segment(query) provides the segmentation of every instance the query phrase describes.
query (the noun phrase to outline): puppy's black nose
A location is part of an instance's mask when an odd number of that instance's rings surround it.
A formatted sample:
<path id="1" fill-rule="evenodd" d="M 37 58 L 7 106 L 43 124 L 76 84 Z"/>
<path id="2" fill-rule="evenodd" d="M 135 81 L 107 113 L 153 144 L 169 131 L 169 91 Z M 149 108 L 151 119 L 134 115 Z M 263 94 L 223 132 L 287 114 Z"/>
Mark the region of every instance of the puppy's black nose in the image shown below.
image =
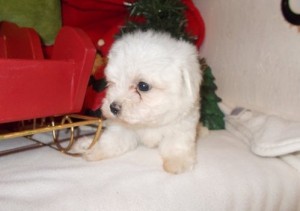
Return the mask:
<path id="1" fill-rule="evenodd" d="M 110 108 L 111 112 L 115 115 L 118 115 L 120 113 L 121 109 L 121 107 L 118 103 L 114 102 L 110 104 Z"/>

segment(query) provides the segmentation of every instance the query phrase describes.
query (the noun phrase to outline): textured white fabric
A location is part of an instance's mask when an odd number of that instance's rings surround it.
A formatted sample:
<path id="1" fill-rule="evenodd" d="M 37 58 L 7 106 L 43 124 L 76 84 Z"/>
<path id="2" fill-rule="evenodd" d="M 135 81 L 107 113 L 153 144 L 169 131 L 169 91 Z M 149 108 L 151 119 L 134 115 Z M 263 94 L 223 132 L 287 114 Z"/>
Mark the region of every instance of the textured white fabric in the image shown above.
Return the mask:
<path id="1" fill-rule="evenodd" d="M 144 210 L 151 211 L 181 211 L 185 210 L 192 211 L 218 211 L 222 210 L 229 211 L 261 211 L 286 210 L 293 211 L 300 210 L 300 174 L 284 162 L 276 158 L 263 158 L 251 153 L 248 146 L 238 138 L 226 131 L 216 131 L 198 141 L 197 156 L 198 162 L 193 171 L 178 175 L 173 175 L 163 172 L 161 160 L 157 150 L 140 147 L 136 150 L 125 155 L 117 158 L 95 162 L 86 162 L 80 158 L 76 158 L 61 154 L 49 148 L 43 148 L 7 156 L 0 157 L 0 210 L 6 210 L 13 211 L 17 210 L 44 211 L 62 210 L 79 211 L 114 211 L 127 210 L 140 211 Z M 16 141 L 7 140 L 5 145 L 7 145 Z M 0 141 L 0 148 L 4 143 Z"/>
<path id="2" fill-rule="evenodd" d="M 276 116 L 268 115 L 261 113 L 241 108 L 235 108 L 226 118 L 226 128 L 231 132 L 246 142 L 250 147 L 253 152 L 258 155 L 268 157 L 281 157 L 292 166 L 300 171 L 300 158 L 299 154 L 300 150 L 300 122 L 290 121 Z"/>

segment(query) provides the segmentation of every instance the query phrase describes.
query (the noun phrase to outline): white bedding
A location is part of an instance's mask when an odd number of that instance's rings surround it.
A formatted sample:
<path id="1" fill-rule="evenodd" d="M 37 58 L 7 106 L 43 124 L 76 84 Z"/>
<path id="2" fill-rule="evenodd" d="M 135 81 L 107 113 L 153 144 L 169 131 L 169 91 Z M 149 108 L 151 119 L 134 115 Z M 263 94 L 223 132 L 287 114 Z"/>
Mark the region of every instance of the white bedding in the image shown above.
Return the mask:
<path id="1" fill-rule="evenodd" d="M 0 210 L 10 211 L 19 210 L 26 211 L 45 210 L 95 211 L 119 210 L 176 211 L 215 211 L 235 211 L 269 211 L 279 210 L 284 211 L 295 211 L 300 210 L 300 173 L 279 158 L 263 158 L 253 154 L 247 145 L 239 138 L 224 130 L 213 132 L 198 141 L 198 162 L 193 171 L 179 175 L 171 175 L 162 171 L 160 156 L 156 150 L 140 147 L 136 150 L 118 158 L 91 163 L 78 158 L 71 157 L 57 152 L 49 148 L 43 148 L 2 157 L 0 157 Z M 20 144 L 22 139 L 0 142 L 0 146 L 15 144 L 16 140 Z M 41 136 L 46 138 L 47 134 Z"/>

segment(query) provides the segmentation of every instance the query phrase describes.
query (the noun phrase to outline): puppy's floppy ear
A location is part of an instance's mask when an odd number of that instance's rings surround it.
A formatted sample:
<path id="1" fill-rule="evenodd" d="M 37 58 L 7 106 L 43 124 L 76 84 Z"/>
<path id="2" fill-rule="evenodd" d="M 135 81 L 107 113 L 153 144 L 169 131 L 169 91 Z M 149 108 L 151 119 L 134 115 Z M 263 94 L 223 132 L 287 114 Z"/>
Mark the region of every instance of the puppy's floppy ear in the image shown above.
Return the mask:
<path id="1" fill-rule="evenodd" d="M 192 87 L 190 75 L 188 71 L 186 69 L 182 68 L 181 69 L 182 76 L 183 82 L 183 84 L 189 96 L 194 96 L 193 90 Z"/>
<path id="2" fill-rule="evenodd" d="M 188 96 L 192 99 L 199 99 L 200 95 L 200 86 L 202 79 L 202 72 L 200 68 L 200 64 L 197 51 L 193 47 L 193 49 L 190 48 L 186 50 L 189 52 L 186 57 L 182 57 L 181 60 L 177 60 L 182 63 L 179 64 L 182 79 L 183 87 Z"/>

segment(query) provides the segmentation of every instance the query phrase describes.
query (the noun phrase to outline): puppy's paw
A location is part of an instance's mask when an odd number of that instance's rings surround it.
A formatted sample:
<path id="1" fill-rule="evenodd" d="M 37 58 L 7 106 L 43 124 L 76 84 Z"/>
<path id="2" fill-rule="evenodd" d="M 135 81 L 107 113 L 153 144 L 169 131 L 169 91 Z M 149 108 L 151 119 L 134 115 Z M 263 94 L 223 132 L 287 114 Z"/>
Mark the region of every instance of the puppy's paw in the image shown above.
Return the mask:
<path id="1" fill-rule="evenodd" d="M 106 153 L 102 150 L 98 148 L 93 148 L 89 150 L 88 149 L 85 153 L 84 152 L 82 156 L 85 160 L 90 161 L 95 161 L 102 160 L 108 158 L 107 153 Z"/>
<path id="2" fill-rule="evenodd" d="M 165 171 L 174 174 L 179 174 L 187 171 L 192 170 L 195 163 L 195 158 L 191 156 L 182 156 L 180 157 L 174 157 L 164 158 L 163 161 L 163 167 Z"/>
<path id="3" fill-rule="evenodd" d="M 72 148 L 72 151 L 76 153 L 82 153 L 86 152 L 89 148 L 89 147 L 91 144 L 93 139 L 90 137 L 81 137 L 83 138 L 79 138 L 74 144 Z"/>

